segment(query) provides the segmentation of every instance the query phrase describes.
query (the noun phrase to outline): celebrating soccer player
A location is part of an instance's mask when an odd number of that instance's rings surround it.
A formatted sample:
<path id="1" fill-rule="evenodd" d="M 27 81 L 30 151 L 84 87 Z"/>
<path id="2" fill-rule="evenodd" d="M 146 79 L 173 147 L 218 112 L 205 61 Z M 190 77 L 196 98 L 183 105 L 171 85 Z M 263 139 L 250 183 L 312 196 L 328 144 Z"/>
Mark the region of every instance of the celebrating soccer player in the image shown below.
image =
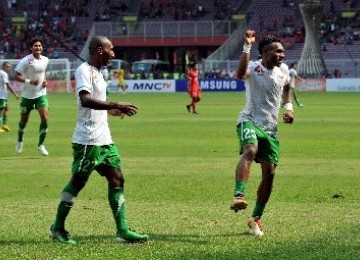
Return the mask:
<path id="1" fill-rule="evenodd" d="M 255 61 L 250 61 L 250 53 L 252 45 L 255 41 L 255 32 L 251 30 L 246 30 L 244 37 L 245 42 L 237 71 L 238 77 L 244 80 L 246 88 L 246 107 L 240 112 L 237 128 L 240 146 L 240 154 L 242 155 L 237 165 L 235 173 L 235 183 L 234 200 L 231 204 L 230 209 L 236 212 L 247 208 L 248 204 L 245 198 L 246 185 L 249 177 L 250 168 L 253 161 L 260 163 L 262 171 L 262 178 L 257 191 L 257 197 L 256 204 L 248 224 L 250 229 L 250 233 L 258 237 L 263 235 L 262 225 L 260 220 L 264 212 L 265 206 L 269 199 L 271 193 L 275 171 L 279 158 L 279 143 L 277 137 L 277 123 L 278 115 L 283 96 L 286 111 L 283 118 L 286 123 L 293 123 L 293 110 L 291 102 L 289 69 L 286 64 L 282 63 L 284 58 L 284 49 L 279 39 L 269 36 L 263 38 L 259 41 L 258 48 L 262 59 Z"/>

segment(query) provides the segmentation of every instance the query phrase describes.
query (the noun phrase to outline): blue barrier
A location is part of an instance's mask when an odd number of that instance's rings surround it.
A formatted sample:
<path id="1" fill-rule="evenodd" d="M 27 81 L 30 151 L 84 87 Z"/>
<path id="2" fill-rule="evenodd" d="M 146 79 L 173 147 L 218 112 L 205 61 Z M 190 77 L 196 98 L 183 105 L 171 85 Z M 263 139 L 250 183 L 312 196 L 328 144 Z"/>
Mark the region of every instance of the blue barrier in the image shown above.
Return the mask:
<path id="1" fill-rule="evenodd" d="M 228 91 L 226 92 L 233 91 L 243 91 L 245 90 L 245 86 L 243 81 L 241 80 L 199 80 L 199 84 L 201 88 L 202 91 L 207 92 L 214 92 L 221 91 L 221 92 Z M 175 88 L 176 92 L 185 92 L 187 91 L 187 87 L 188 81 L 186 80 L 176 80 L 176 83 Z"/>
<path id="2" fill-rule="evenodd" d="M 128 92 L 151 92 L 155 93 L 162 92 L 187 92 L 187 88 L 188 82 L 187 80 L 125 80 L 126 84 L 128 88 Z M 245 89 L 244 82 L 241 80 L 199 80 L 199 84 L 203 92 L 215 92 L 244 91 Z M 108 88 L 109 92 L 121 92 L 117 85 L 119 81 L 115 80 L 108 81 Z"/>

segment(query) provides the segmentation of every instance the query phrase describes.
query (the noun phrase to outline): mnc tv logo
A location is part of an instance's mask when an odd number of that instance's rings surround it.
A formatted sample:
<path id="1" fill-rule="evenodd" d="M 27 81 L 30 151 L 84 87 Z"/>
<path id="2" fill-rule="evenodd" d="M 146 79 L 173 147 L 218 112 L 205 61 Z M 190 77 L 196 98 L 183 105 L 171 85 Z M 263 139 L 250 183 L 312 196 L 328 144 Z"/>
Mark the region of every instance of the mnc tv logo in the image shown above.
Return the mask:
<path id="1" fill-rule="evenodd" d="M 135 83 L 134 81 L 133 88 L 131 88 L 135 91 L 172 91 L 174 88 L 174 83 L 170 81 L 136 81 Z"/>

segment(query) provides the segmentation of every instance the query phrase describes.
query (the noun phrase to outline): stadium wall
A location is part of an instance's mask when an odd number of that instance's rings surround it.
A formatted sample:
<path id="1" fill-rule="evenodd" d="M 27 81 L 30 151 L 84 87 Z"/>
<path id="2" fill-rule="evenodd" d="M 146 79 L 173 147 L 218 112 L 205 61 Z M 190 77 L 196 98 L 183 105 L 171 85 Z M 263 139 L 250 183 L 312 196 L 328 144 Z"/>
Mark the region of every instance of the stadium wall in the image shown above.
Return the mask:
<path id="1" fill-rule="evenodd" d="M 303 82 L 298 82 L 298 91 L 337 92 L 360 92 L 360 79 L 355 78 L 329 79 L 322 78 L 320 79 L 307 79 Z M 125 80 L 128 87 L 128 92 L 137 92 L 158 93 L 162 92 L 166 93 L 173 92 L 187 92 L 187 80 Z M 243 80 L 199 80 L 200 86 L 203 92 L 238 92 L 246 90 Z M 71 88 L 67 88 L 67 80 L 48 80 L 48 84 L 47 88 L 48 92 L 58 93 L 69 92 L 75 92 L 75 81 L 71 80 Z M 109 92 L 120 92 L 117 86 L 117 80 L 111 80 L 109 83 Z M 17 92 L 20 92 L 23 84 L 13 80 L 9 82 Z"/>

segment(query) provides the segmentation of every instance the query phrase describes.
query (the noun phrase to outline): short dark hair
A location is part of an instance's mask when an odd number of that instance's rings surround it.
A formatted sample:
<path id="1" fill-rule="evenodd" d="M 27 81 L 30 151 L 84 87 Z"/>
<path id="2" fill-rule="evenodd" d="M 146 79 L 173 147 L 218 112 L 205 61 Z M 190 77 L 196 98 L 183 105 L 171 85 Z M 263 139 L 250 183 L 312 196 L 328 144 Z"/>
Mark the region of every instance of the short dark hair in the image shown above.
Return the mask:
<path id="1" fill-rule="evenodd" d="M 264 47 L 270 44 L 275 43 L 281 43 L 281 40 L 278 38 L 272 35 L 267 35 L 269 36 L 266 36 L 260 39 L 258 46 L 258 50 L 260 55 L 264 54 L 263 53 L 263 51 Z"/>
<path id="2" fill-rule="evenodd" d="M 290 68 L 293 68 L 296 64 L 297 66 L 297 62 L 294 62 L 290 64 Z"/>
<path id="3" fill-rule="evenodd" d="M 104 43 L 107 39 L 107 37 L 98 35 L 96 36 L 94 36 L 90 41 L 88 49 L 89 49 L 89 53 L 90 55 L 94 55 L 98 47 L 103 47 L 104 45 Z"/>
<path id="4" fill-rule="evenodd" d="M 32 47 L 33 46 L 35 42 L 40 42 L 43 47 L 44 47 L 44 43 L 42 39 L 38 37 L 34 37 L 36 38 L 32 38 L 29 43 L 30 47 Z"/>
<path id="5" fill-rule="evenodd" d="M 191 68 L 196 68 L 194 67 L 198 64 L 197 63 L 196 61 L 191 61 L 188 66 Z"/>
<path id="6" fill-rule="evenodd" d="M 4 63 L 3 61 L 2 67 L 6 67 L 4 66 L 9 65 L 11 66 L 10 62 L 6 61 Z"/>

